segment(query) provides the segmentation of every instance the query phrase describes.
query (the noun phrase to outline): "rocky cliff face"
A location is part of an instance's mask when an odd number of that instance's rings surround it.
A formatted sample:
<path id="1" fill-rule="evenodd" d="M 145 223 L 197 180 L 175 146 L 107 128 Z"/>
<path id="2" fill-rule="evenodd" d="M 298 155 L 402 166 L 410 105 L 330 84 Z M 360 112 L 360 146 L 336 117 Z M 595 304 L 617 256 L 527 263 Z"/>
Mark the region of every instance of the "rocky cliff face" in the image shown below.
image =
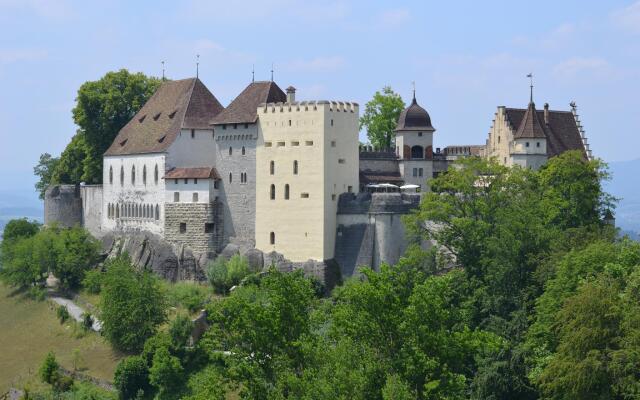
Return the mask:
<path id="1" fill-rule="evenodd" d="M 165 241 L 159 236 L 146 232 L 117 234 L 108 234 L 102 238 L 103 248 L 108 258 L 114 258 L 124 253 L 128 254 L 136 267 L 152 271 L 163 278 L 173 282 L 183 280 L 205 280 L 206 256 L 194 253 L 184 246 L 173 245 Z"/>
<path id="2" fill-rule="evenodd" d="M 152 271 L 161 277 L 172 282 L 184 280 L 193 280 L 202 281 L 206 280 L 206 268 L 209 261 L 204 253 L 199 255 L 183 245 L 177 245 L 169 243 L 157 235 L 147 232 L 136 233 L 110 233 L 102 238 L 104 252 L 107 258 L 113 258 L 125 253 L 129 255 L 136 268 Z M 313 277 L 322 282 L 327 289 L 334 287 L 341 279 L 339 266 L 332 260 L 322 262 L 311 260 L 301 263 L 295 263 L 288 260 L 281 254 L 274 252 L 266 253 L 243 244 L 229 243 L 218 256 L 230 259 L 235 253 L 247 258 L 252 270 L 259 271 L 267 270 L 272 266 L 283 272 L 291 272 L 298 269 L 302 269 L 306 276 Z"/>

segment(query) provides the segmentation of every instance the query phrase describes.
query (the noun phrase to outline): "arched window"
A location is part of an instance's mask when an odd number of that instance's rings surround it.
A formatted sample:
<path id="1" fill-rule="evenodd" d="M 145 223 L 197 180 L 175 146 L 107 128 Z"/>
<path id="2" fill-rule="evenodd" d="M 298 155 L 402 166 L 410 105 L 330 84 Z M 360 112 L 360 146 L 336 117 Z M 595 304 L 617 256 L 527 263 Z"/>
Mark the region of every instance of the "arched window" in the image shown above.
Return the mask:
<path id="1" fill-rule="evenodd" d="M 160 213 L 159 206 L 160 205 L 156 204 L 155 209 L 155 220 L 159 220 L 160 218 Z"/>
<path id="2" fill-rule="evenodd" d="M 420 146 L 416 145 L 416 146 L 411 147 L 411 159 L 423 159 L 424 157 L 424 151 L 422 146 Z"/>
<path id="3" fill-rule="evenodd" d="M 284 199 L 287 200 L 288 200 L 290 196 L 289 195 L 290 189 L 289 184 L 285 184 L 284 191 Z"/>
<path id="4" fill-rule="evenodd" d="M 113 184 L 113 170 L 112 166 L 110 166 L 109 171 L 109 183 L 112 184 Z"/>
<path id="5" fill-rule="evenodd" d="M 143 184 L 146 185 L 147 178 L 147 174 L 146 165 L 144 165 L 143 168 L 143 175 L 142 180 L 143 178 Z"/>
<path id="6" fill-rule="evenodd" d="M 121 187 L 124 183 L 124 169 L 122 165 L 121 168 L 120 175 L 120 179 Z"/>
<path id="7" fill-rule="evenodd" d="M 242 155 L 245 155 L 245 148 L 246 147 L 242 146 L 242 150 L 240 151 L 242 151 Z"/>
<path id="8" fill-rule="evenodd" d="M 276 196 L 275 192 L 276 192 L 275 186 L 273 183 L 270 187 L 270 198 L 271 200 L 275 200 L 275 196 Z"/>
<path id="9" fill-rule="evenodd" d="M 132 186 L 133 185 L 135 185 L 135 166 L 132 166 L 131 179 Z"/>
<path id="10" fill-rule="evenodd" d="M 120 218 L 120 208 L 118 203 L 116 206 L 115 212 L 115 216 L 117 219 Z"/>
<path id="11" fill-rule="evenodd" d="M 270 174 L 273 175 L 275 174 L 275 161 L 271 160 L 273 161 L 270 161 Z"/>
<path id="12" fill-rule="evenodd" d="M 270 232 L 270 243 L 271 245 L 275 245 L 275 234 L 274 232 Z"/>
<path id="13" fill-rule="evenodd" d="M 228 152 L 228 153 L 231 157 L 232 153 L 232 148 L 230 145 Z"/>
<path id="14" fill-rule="evenodd" d="M 298 174 L 298 161 L 296 160 L 294 160 L 293 165 L 293 174 L 296 175 Z"/>
<path id="15" fill-rule="evenodd" d="M 157 186 L 158 183 L 159 176 L 158 167 L 158 166 L 156 163 L 154 173 L 154 182 Z"/>
<path id="16" fill-rule="evenodd" d="M 229 183 L 232 183 L 232 174 L 230 171 L 229 176 Z"/>

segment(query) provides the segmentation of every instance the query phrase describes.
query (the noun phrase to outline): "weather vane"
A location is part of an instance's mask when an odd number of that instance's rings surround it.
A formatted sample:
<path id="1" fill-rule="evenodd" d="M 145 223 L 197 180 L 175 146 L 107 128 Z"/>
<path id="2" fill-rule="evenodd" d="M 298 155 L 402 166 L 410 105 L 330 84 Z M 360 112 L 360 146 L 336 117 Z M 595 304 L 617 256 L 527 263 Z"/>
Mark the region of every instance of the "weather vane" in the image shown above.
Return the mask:
<path id="1" fill-rule="evenodd" d="M 273 83 L 274 77 L 274 69 L 273 64 L 272 62 L 271 69 L 271 80 Z"/>
<path id="2" fill-rule="evenodd" d="M 197 53 L 196 68 L 196 76 L 198 79 L 199 75 L 199 59 L 200 55 L 198 54 Z"/>
<path id="3" fill-rule="evenodd" d="M 530 102 L 533 102 L 533 73 L 529 73 L 527 76 L 529 79 L 530 77 Z"/>

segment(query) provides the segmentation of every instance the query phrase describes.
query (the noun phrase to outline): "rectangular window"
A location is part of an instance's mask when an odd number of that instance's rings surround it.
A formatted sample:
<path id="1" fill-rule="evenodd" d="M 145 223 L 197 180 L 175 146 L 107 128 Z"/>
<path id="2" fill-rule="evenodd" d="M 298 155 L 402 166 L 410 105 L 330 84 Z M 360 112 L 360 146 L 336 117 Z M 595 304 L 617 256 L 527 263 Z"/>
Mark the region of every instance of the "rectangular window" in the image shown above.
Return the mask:
<path id="1" fill-rule="evenodd" d="M 335 120 L 331 119 L 331 126 L 334 126 L 334 121 Z"/>
<path id="2" fill-rule="evenodd" d="M 536 142 L 536 147 L 540 148 L 538 147 L 540 147 L 540 142 Z"/>
<path id="3" fill-rule="evenodd" d="M 214 224 L 212 223 L 205 223 L 204 225 L 204 229 L 205 233 L 213 233 L 214 229 Z"/>
<path id="4" fill-rule="evenodd" d="M 185 184 L 188 184 L 188 180 L 189 182 L 188 178 L 185 178 L 184 181 Z"/>
<path id="5" fill-rule="evenodd" d="M 226 130 L 226 126 L 224 123 L 222 126 L 223 131 L 224 130 Z"/>
<path id="6" fill-rule="evenodd" d="M 198 179 L 196 178 L 194 178 L 194 184 L 197 184 L 198 183 Z"/>
<path id="7" fill-rule="evenodd" d="M 353 187 L 352 186 L 348 186 L 348 193 L 352 193 L 353 189 Z"/>
<path id="8" fill-rule="evenodd" d="M 281 141 L 283 142 L 277 142 L 277 146 L 279 147 L 283 147 L 285 146 L 285 142 Z"/>
<path id="9" fill-rule="evenodd" d="M 178 192 L 174 192 L 174 202 L 179 202 L 180 200 L 180 193 Z"/>
<path id="10" fill-rule="evenodd" d="M 178 178 L 177 180 L 176 178 L 174 181 L 175 184 L 178 184 L 179 182 Z"/>
<path id="11" fill-rule="evenodd" d="M 331 141 L 331 147 L 336 147 L 336 141 L 334 140 L 335 141 Z"/>
<path id="12" fill-rule="evenodd" d="M 245 123 L 244 126 L 245 129 L 248 129 L 248 123 Z"/>
<path id="13" fill-rule="evenodd" d="M 219 189 L 219 182 L 220 181 L 216 180 L 214 182 L 214 189 Z"/>
<path id="14" fill-rule="evenodd" d="M 299 146 L 299 141 L 292 141 L 291 144 L 291 146 Z"/>
<path id="15" fill-rule="evenodd" d="M 413 168 L 413 177 L 417 177 L 417 168 Z"/>
<path id="16" fill-rule="evenodd" d="M 530 143 L 528 142 L 526 142 L 526 146 L 527 148 L 530 147 Z"/>
<path id="17" fill-rule="evenodd" d="M 236 129 L 237 129 L 237 124 L 233 124 L 233 128 Z"/>
<path id="18" fill-rule="evenodd" d="M 419 168 L 418 173 L 419 177 L 422 177 L 423 175 L 423 168 Z"/>
<path id="19" fill-rule="evenodd" d="M 194 192 L 192 195 L 192 202 L 198 202 L 198 199 L 199 197 L 197 192 Z"/>
<path id="20" fill-rule="evenodd" d="M 265 147 L 272 147 L 272 142 L 265 142 Z"/>
<path id="21" fill-rule="evenodd" d="M 313 141 L 305 141 L 305 145 L 308 146 L 313 146 Z"/>
<path id="22" fill-rule="evenodd" d="M 331 198 L 334 202 L 336 199 L 336 194 L 332 194 L 331 197 Z"/>
<path id="23" fill-rule="evenodd" d="M 346 160 L 344 159 L 338 159 L 338 163 L 341 164 L 345 164 L 346 162 Z"/>
<path id="24" fill-rule="evenodd" d="M 418 136 L 421 137 L 422 137 L 422 132 L 418 132 Z"/>
<path id="25" fill-rule="evenodd" d="M 301 193 L 301 198 L 309 198 L 309 193 Z"/>
<path id="26" fill-rule="evenodd" d="M 180 223 L 179 228 L 179 232 L 182 233 L 186 233 L 186 223 Z"/>

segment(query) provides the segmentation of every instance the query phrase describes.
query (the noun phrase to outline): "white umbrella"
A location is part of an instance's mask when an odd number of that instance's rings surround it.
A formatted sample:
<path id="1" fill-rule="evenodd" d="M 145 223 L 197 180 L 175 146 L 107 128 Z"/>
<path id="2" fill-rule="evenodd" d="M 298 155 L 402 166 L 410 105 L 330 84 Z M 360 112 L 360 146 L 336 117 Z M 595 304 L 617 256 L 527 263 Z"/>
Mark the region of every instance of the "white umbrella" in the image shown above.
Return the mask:
<path id="1" fill-rule="evenodd" d="M 378 185 L 379 187 L 388 188 L 398 188 L 398 186 L 393 184 L 387 183 L 383 183 Z"/>
<path id="2" fill-rule="evenodd" d="M 408 184 L 400 187 L 400 189 L 404 190 L 409 189 L 417 189 L 421 186 L 413 184 L 412 184 Z"/>
<path id="3" fill-rule="evenodd" d="M 366 187 L 371 188 L 378 188 L 381 186 L 377 184 L 367 184 Z"/>

